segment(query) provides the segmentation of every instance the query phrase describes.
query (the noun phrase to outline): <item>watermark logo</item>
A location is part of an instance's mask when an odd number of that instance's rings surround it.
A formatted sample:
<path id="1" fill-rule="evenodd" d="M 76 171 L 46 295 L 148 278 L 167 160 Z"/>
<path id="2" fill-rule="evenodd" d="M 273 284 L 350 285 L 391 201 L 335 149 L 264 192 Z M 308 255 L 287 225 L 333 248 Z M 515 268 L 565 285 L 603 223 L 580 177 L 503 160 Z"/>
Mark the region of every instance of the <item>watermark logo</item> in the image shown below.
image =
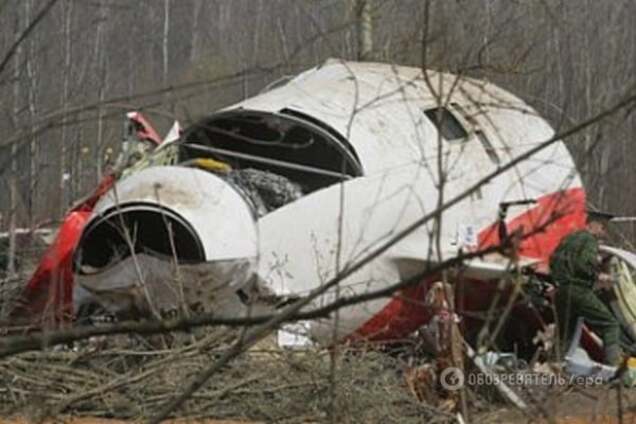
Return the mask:
<path id="1" fill-rule="evenodd" d="M 446 390 L 451 391 L 459 390 L 464 386 L 465 382 L 465 377 L 463 372 L 461 369 L 454 367 L 448 367 L 441 372 L 439 377 L 441 386 Z"/>
<path id="2" fill-rule="evenodd" d="M 472 386 L 489 385 L 497 384 L 501 383 L 512 386 L 589 386 L 602 385 L 605 381 L 601 375 L 582 376 L 542 373 L 523 372 L 503 373 L 493 373 L 489 374 L 479 373 L 470 373 L 466 376 L 460 368 L 454 367 L 450 367 L 443 370 L 440 374 L 439 378 L 440 384 L 445 390 L 452 391 L 460 389 L 467 383 Z"/>

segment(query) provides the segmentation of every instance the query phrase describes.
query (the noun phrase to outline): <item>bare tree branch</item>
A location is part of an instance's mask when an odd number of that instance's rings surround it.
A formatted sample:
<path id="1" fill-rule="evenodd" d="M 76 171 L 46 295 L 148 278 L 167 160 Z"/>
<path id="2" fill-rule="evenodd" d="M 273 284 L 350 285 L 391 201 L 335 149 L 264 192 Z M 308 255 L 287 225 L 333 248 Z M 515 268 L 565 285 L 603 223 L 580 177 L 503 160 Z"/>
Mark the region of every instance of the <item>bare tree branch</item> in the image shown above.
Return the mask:
<path id="1" fill-rule="evenodd" d="M 5 55 L 0 63 L 0 73 L 1 75 L 8 63 L 14 55 L 23 41 L 26 40 L 31 33 L 46 16 L 50 11 L 54 5 L 59 1 L 57 0 L 50 0 L 40 11 L 34 18 L 31 22 L 8 49 Z"/>

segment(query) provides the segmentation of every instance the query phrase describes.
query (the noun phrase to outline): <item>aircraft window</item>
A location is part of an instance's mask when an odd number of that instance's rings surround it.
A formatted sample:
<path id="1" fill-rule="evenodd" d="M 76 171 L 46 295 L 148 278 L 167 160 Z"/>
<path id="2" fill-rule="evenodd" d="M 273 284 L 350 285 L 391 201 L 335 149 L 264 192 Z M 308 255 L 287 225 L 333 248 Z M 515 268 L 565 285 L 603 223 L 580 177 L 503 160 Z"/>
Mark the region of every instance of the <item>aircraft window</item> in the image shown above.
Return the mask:
<path id="1" fill-rule="evenodd" d="M 490 141 L 481 130 L 477 130 L 475 133 L 477 137 L 480 141 L 490 159 L 494 163 L 498 165 L 500 164 L 500 159 L 496 151 Z"/>
<path id="2" fill-rule="evenodd" d="M 348 140 L 332 127 L 317 119 L 312 116 L 306 114 L 302 112 L 287 108 L 285 108 L 280 111 L 281 114 L 285 114 L 293 116 L 298 118 L 304 120 L 308 121 L 324 130 L 340 142 L 347 150 L 350 154 L 354 156 L 357 162 L 359 163 L 359 159 L 355 151 L 351 145 Z"/>
<path id="3" fill-rule="evenodd" d="M 288 110 L 283 114 L 244 110 L 234 110 L 213 115 L 190 127 L 183 136 L 179 157 L 179 162 L 208 158 L 226 163 L 234 170 L 244 170 L 251 169 L 273 173 L 287 179 L 301 188 L 302 193 L 306 194 L 344 180 L 362 175 L 362 169 L 350 145 L 337 136 L 324 124 L 320 125 L 316 120 Z"/>
<path id="4" fill-rule="evenodd" d="M 424 113 L 427 117 L 436 127 L 444 139 L 449 141 L 464 140 L 468 138 L 468 133 L 457 119 L 447 108 L 440 107 L 424 110 Z"/>

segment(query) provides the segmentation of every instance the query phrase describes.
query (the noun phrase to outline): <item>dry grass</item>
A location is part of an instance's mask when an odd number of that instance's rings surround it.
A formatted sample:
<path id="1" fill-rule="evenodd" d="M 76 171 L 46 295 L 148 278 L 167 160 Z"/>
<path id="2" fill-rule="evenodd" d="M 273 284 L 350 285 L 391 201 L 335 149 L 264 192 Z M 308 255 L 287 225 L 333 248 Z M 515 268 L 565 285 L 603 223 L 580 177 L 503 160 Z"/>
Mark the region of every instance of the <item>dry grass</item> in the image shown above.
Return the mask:
<path id="1" fill-rule="evenodd" d="M 149 417 L 165 402 L 184 388 L 184 383 L 214 361 L 229 345 L 236 335 L 235 331 L 215 329 L 202 336 L 157 337 L 150 339 L 122 337 L 94 341 L 77 349 L 25 353 L 0 362 L 0 416 L 22 416 L 33 421 L 64 415 L 99 417 L 137 420 Z M 196 393 L 175 416 L 182 418 L 208 418 L 276 422 L 318 422 L 327 420 L 327 412 L 331 407 L 330 354 L 323 350 L 297 351 L 280 350 L 266 343 L 243 355 L 211 380 L 204 388 Z M 445 417 L 433 408 L 416 401 L 406 388 L 401 371 L 402 364 L 392 356 L 376 352 L 358 352 L 342 355 L 338 364 L 335 395 L 338 422 L 443 422 Z"/>
<path id="2" fill-rule="evenodd" d="M 142 420 L 155 414 L 159 407 L 182 390 L 188 381 L 212 363 L 236 340 L 239 330 L 215 327 L 195 330 L 191 333 L 149 337 L 119 336 L 36 352 L 23 353 L 0 361 L 0 417 L 13 418 L 20 422 L 67 419 L 71 417 L 84 417 L 90 422 L 96 419 Z M 394 356 L 372 351 L 344 352 L 338 356 L 335 396 L 330 379 L 331 359 L 328 351 L 319 349 L 300 351 L 280 350 L 271 339 L 266 339 L 215 376 L 180 409 L 173 414 L 177 419 L 206 419 L 266 422 L 322 422 L 330 419 L 327 411 L 336 410 L 336 422 L 448 422 L 448 417 L 430 406 L 418 402 L 406 387 L 402 371 L 404 364 Z M 24 278 L 0 282 L 0 317 L 4 318 L 26 282 Z"/>

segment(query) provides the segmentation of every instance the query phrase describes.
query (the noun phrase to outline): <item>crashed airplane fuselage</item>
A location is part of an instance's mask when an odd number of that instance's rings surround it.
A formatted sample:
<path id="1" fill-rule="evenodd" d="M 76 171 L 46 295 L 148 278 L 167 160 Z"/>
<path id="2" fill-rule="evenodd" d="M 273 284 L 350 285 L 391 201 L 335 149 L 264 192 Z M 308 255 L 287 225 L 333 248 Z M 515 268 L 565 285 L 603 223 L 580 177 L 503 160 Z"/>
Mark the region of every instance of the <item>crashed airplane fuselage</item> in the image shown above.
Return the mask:
<path id="1" fill-rule="evenodd" d="M 256 286 L 280 300 L 307 294 L 445 203 L 537 144 L 554 136 L 552 128 L 525 102 L 492 84 L 449 74 L 383 64 L 345 62 L 332 60 L 268 91 L 212 115 L 186 129 L 178 140 L 166 143 L 124 173 L 115 186 L 97 201 L 74 252 L 75 304 L 96 298 L 112 313 L 164 314 L 180 302 L 195 310 L 217 311 L 220 296 L 245 296 L 244 289 Z M 572 159 L 563 143 L 557 142 L 480 185 L 437 219 L 418 227 L 312 303 L 311 308 L 327 304 L 339 296 L 353 296 L 374 291 L 413 277 L 441 260 L 499 245 L 502 232 L 496 221 L 502 204 L 521 201 L 509 210 L 504 233 L 517 235 L 515 263 L 531 263 L 544 271 L 550 254 L 564 235 L 585 225 L 585 194 Z M 340 309 L 336 331 L 333 319 L 319 319 L 307 324 L 312 339 L 328 343 L 334 338 L 384 340 L 402 338 L 429 320 L 432 313 L 421 303 L 429 285 L 440 277 L 436 274 L 395 294 Z M 456 283 L 464 283 L 457 300 L 459 313 L 489 309 L 496 286 L 492 282 L 508 273 L 511 261 L 501 256 L 466 260 Z M 233 299 L 228 299 L 222 314 L 232 314 Z"/>

